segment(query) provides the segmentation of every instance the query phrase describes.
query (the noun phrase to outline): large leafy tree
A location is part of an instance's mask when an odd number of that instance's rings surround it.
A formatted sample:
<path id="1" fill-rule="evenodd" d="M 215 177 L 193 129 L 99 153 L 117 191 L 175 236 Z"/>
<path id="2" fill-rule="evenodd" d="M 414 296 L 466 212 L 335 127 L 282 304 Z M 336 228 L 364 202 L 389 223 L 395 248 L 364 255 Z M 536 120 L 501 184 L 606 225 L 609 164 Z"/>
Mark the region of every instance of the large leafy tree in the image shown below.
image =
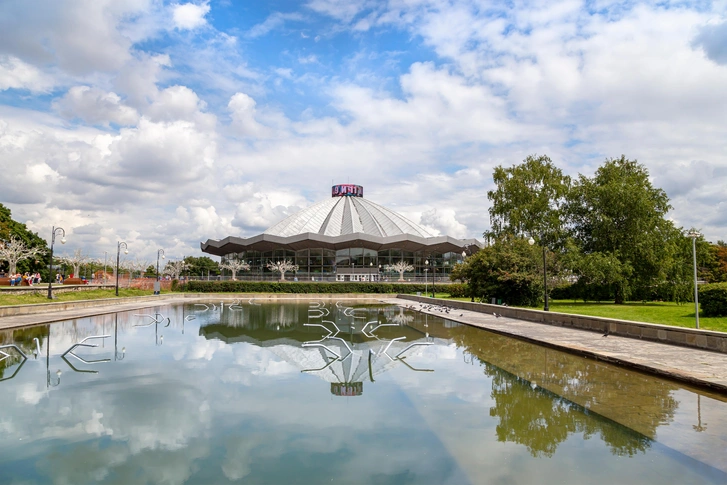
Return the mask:
<path id="1" fill-rule="evenodd" d="M 612 283 L 615 302 L 620 304 L 638 288 L 652 287 L 665 281 L 667 267 L 664 263 L 673 257 L 675 228 L 666 216 L 671 207 L 666 192 L 651 185 L 647 168 L 634 160 L 622 158 L 607 160 L 596 172 L 593 178 L 580 175 L 569 194 L 568 209 L 573 237 L 584 255 L 601 254 L 590 261 L 597 263 L 619 262 L 616 269 L 619 274 L 610 274 L 608 278 Z"/>
<path id="2" fill-rule="evenodd" d="M 495 298 L 510 305 L 536 306 L 540 303 L 543 292 L 542 281 L 540 277 L 542 269 L 538 264 L 538 250 L 530 246 L 522 237 L 504 236 L 484 248 L 454 267 L 450 277 L 454 280 L 464 281 L 468 284 L 469 295 L 473 298 L 481 298 L 485 301 Z"/>
<path id="3" fill-rule="evenodd" d="M 564 210 L 571 183 L 570 177 L 564 175 L 546 155 L 537 156 L 528 156 L 521 164 L 506 168 L 499 166 L 494 169 L 493 177 L 496 187 L 486 194 L 492 205 L 489 210 L 491 226 L 490 236 L 499 237 L 505 234 L 519 235 L 541 239 L 543 244 L 551 248 L 562 242 L 565 217 Z"/>
<path id="4" fill-rule="evenodd" d="M 197 276 L 208 276 L 206 275 L 215 276 L 220 274 L 220 266 L 218 262 L 206 256 L 196 257 L 189 256 L 184 258 L 184 262 L 187 264 L 187 270 L 186 274 Z"/>

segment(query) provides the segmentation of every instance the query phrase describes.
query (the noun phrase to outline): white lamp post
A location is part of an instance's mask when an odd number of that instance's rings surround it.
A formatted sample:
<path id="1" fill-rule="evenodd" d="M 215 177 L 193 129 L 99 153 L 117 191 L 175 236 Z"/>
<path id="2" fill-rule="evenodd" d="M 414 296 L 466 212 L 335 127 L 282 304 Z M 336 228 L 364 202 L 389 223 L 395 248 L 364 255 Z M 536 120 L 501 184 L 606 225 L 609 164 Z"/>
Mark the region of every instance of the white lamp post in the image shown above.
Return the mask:
<path id="1" fill-rule="evenodd" d="M 693 245 L 693 260 L 694 282 L 694 292 L 695 314 L 696 328 L 699 329 L 699 314 L 698 291 L 697 270 L 696 247 L 696 239 L 702 235 L 696 231 L 691 231 L 686 235 L 692 239 Z"/>
<path id="2" fill-rule="evenodd" d="M 119 241 L 117 244 L 117 250 L 116 273 L 116 278 L 115 293 L 117 297 L 119 294 L 119 272 L 120 252 L 123 245 L 124 250 L 124 254 L 128 254 L 128 247 L 126 242 Z"/>
<path id="3" fill-rule="evenodd" d="M 52 299 L 52 283 L 53 279 L 52 270 L 53 252 L 55 239 L 57 233 L 61 233 L 61 243 L 65 244 L 66 240 L 65 235 L 65 231 L 63 228 L 54 226 L 52 229 L 52 234 L 50 250 L 49 274 L 48 293 L 47 295 L 48 299 Z"/>
<path id="4" fill-rule="evenodd" d="M 425 274 L 425 295 L 429 296 L 428 295 L 428 285 L 427 276 L 429 261 L 427 260 L 426 259 L 424 263 L 426 267 L 427 266 L 424 270 Z"/>

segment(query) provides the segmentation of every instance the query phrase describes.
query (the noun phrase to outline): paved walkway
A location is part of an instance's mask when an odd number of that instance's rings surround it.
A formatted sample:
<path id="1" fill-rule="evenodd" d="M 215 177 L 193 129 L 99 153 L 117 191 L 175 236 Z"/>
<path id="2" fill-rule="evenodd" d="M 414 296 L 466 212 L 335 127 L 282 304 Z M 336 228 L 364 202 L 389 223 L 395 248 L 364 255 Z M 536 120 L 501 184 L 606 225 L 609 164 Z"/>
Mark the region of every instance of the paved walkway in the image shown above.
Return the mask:
<path id="1" fill-rule="evenodd" d="M 435 309 L 427 310 L 427 306 L 414 301 L 394 298 L 382 300 L 453 321 L 516 337 L 538 344 L 630 367 L 696 385 L 709 388 L 722 394 L 727 394 L 727 354 L 688 348 L 636 339 L 613 336 L 604 337 L 598 333 L 518 320 L 505 317 L 465 310 L 453 309 L 447 314 Z"/>
<path id="2" fill-rule="evenodd" d="M 156 299 L 144 302 L 137 301 L 133 302 L 74 309 L 52 312 L 0 317 L 0 330 L 50 323 L 105 314 L 121 312 L 170 304 L 189 300 L 182 297 L 162 297 Z"/>

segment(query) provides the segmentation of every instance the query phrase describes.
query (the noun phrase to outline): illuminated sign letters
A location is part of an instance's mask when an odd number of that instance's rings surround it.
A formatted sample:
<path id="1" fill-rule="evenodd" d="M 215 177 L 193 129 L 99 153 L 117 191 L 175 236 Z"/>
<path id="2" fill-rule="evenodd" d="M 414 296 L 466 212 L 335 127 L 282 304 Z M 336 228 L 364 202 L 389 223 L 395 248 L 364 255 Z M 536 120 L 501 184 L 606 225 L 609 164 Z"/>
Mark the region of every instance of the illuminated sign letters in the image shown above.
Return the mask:
<path id="1" fill-rule="evenodd" d="M 335 197 L 349 196 L 354 197 L 363 197 L 363 187 L 359 185 L 349 184 L 340 184 L 332 186 L 332 196 Z"/>

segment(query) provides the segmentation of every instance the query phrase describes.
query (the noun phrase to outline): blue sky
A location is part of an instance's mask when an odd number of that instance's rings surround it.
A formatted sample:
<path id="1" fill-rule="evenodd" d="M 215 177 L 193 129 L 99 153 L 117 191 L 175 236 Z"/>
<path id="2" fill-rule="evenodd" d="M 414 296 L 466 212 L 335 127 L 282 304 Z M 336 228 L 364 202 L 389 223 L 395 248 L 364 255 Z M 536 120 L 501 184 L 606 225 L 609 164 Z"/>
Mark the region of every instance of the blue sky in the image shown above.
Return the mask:
<path id="1" fill-rule="evenodd" d="M 198 253 L 200 240 L 257 234 L 285 216 L 328 196 L 331 182 L 364 184 L 366 196 L 437 232 L 458 237 L 479 237 L 489 226 L 486 195 L 494 166 L 516 164 L 531 154 L 548 154 L 568 175 L 589 174 L 607 158 L 623 154 L 648 166 L 654 183 L 667 191 L 674 207 L 671 216 L 679 226 L 700 228 L 710 240 L 727 239 L 727 151 L 727 2 L 574 1 L 394 0 L 222 1 L 13 0 L 0 4 L 0 167 L 5 175 L 1 199 L 16 217 L 44 236 L 56 224 L 69 231 L 69 250 L 80 247 L 96 257 L 124 239 L 141 259 L 163 247 L 172 258 Z"/>

